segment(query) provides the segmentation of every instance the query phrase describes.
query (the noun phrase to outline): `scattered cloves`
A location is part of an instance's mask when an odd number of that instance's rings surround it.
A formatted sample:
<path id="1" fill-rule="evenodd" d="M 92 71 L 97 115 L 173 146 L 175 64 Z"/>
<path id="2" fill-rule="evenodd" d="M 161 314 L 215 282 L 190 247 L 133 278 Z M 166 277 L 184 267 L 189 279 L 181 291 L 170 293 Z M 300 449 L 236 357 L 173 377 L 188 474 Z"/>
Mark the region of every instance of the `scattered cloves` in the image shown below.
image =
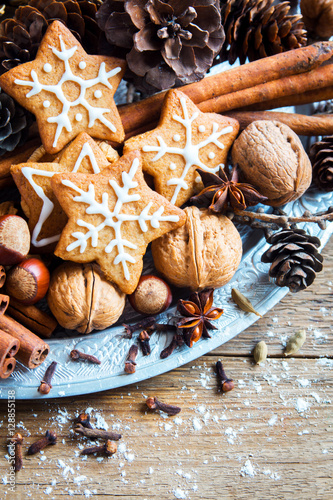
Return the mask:
<path id="1" fill-rule="evenodd" d="M 137 323 L 132 325 L 124 324 L 123 325 L 126 331 L 127 337 L 127 338 L 131 339 L 134 332 L 140 329 L 145 329 L 153 327 L 156 323 L 156 321 L 155 317 L 146 317 L 141 320 Z"/>
<path id="2" fill-rule="evenodd" d="M 13 454 L 11 450 L 12 450 L 14 446 L 14 453 L 15 459 L 14 468 L 15 472 L 16 472 L 20 471 L 23 465 L 22 447 L 23 439 L 22 435 L 19 433 L 15 433 L 13 437 L 11 439 L 9 444 L 10 452 L 10 456 L 14 455 Z"/>
<path id="3" fill-rule="evenodd" d="M 144 330 L 140 333 L 139 338 L 139 342 L 143 355 L 146 356 L 150 354 L 151 353 L 151 349 L 149 341 L 150 341 L 150 337 L 146 330 Z"/>
<path id="4" fill-rule="evenodd" d="M 118 434 L 111 431 L 102 430 L 102 429 L 89 428 L 85 427 L 80 423 L 79 423 L 74 427 L 74 432 L 75 432 L 91 439 L 101 439 L 108 440 L 117 441 L 121 438 L 121 434 Z"/>
<path id="5" fill-rule="evenodd" d="M 130 347 L 127 359 L 125 362 L 125 372 L 129 374 L 133 374 L 136 370 L 136 364 L 135 360 L 138 354 L 138 346 L 134 344 Z"/>
<path id="6" fill-rule="evenodd" d="M 159 401 L 156 397 L 148 397 L 146 401 L 146 405 L 147 405 L 149 409 L 156 410 L 154 409 L 160 410 L 169 415 L 169 416 L 173 416 L 177 414 L 181 411 L 181 408 L 177 406 L 169 405 Z"/>
<path id="7" fill-rule="evenodd" d="M 93 427 L 90 422 L 90 415 L 86 413 L 81 413 L 74 421 L 75 424 L 81 424 L 84 428 L 93 429 Z"/>
<path id="8" fill-rule="evenodd" d="M 101 364 L 101 361 L 96 357 L 92 355 L 84 353 L 76 349 L 73 349 L 70 353 L 70 357 L 73 361 L 82 360 L 86 360 L 92 363 L 97 364 Z"/>
<path id="9" fill-rule="evenodd" d="M 55 372 L 57 366 L 57 362 L 53 361 L 48 367 L 45 372 L 44 377 L 38 389 L 38 390 L 41 394 L 45 394 L 45 395 L 49 393 L 52 387 L 51 382 L 53 376 Z"/>
<path id="10" fill-rule="evenodd" d="M 105 445 L 90 447 L 85 449 L 81 451 L 82 456 L 83 455 L 88 455 L 96 453 L 103 454 L 110 456 L 117 452 L 117 444 L 111 440 L 107 440 L 104 444 Z"/>
<path id="11" fill-rule="evenodd" d="M 184 344 L 184 338 L 182 334 L 181 335 L 177 333 L 173 336 L 171 343 L 166 347 L 166 348 L 161 351 L 160 356 L 161 359 L 164 359 L 170 356 L 176 348 L 177 347 L 179 347 Z"/>
<path id="12" fill-rule="evenodd" d="M 222 392 L 228 392 L 234 389 L 234 384 L 233 379 L 229 379 L 226 375 L 221 361 L 217 361 L 216 366 L 216 372 L 220 380 L 220 385 Z"/>
<path id="13" fill-rule="evenodd" d="M 51 431 L 47 430 L 45 436 L 33 443 L 29 448 L 27 452 L 28 455 L 33 455 L 39 452 L 47 446 L 56 444 L 57 438 L 57 434 L 53 431 Z"/>

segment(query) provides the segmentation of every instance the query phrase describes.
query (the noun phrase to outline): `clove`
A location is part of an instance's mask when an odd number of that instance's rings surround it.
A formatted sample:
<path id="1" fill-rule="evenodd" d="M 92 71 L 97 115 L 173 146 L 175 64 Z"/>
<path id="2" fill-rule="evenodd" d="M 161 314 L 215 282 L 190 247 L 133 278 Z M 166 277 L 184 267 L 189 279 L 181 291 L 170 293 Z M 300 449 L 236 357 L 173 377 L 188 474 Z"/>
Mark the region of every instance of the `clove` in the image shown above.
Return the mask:
<path id="1" fill-rule="evenodd" d="M 92 355 L 84 353 L 76 349 L 73 349 L 70 353 L 70 357 L 73 361 L 82 360 L 86 360 L 92 363 L 97 364 L 101 364 L 101 361 L 96 357 Z"/>
<path id="2" fill-rule="evenodd" d="M 108 440 L 117 441 L 121 438 L 121 434 L 118 434 L 111 431 L 102 430 L 102 429 L 89 428 L 85 427 L 80 423 L 79 423 L 74 427 L 74 432 L 75 432 L 91 439 L 103 439 Z"/>
<path id="3" fill-rule="evenodd" d="M 127 336 L 127 338 L 131 339 L 134 332 L 140 329 L 146 329 L 155 326 L 156 322 L 156 318 L 154 317 L 146 317 L 141 320 L 137 323 L 132 325 L 129 325 L 124 323 L 123 325 L 125 329 Z"/>
<path id="4" fill-rule="evenodd" d="M 44 377 L 38 389 L 38 390 L 41 394 L 45 394 L 45 395 L 49 393 L 52 387 L 51 382 L 53 376 L 55 372 L 57 366 L 57 362 L 53 361 L 48 367 L 45 372 Z"/>
<path id="5" fill-rule="evenodd" d="M 217 361 L 216 366 L 216 371 L 218 376 L 220 380 L 220 385 L 222 392 L 228 392 L 234 389 L 234 384 L 233 379 L 229 379 L 226 375 L 221 361 Z"/>
<path id="6" fill-rule="evenodd" d="M 143 355 L 146 356 L 150 354 L 151 353 L 151 349 L 149 341 L 150 341 L 150 337 L 146 330 L 144 330 L 140 333 L 139 338 L 139 344 L 141 348 Z"/>
<path id="7" fill-rule="evenodd" d="M 105 445 L 90 447 L 83 450 L 82 450 L 81 454 L 84 455 L 88 455 L 96 453 L 103 454 L 110 456 L 117 452 L 117 444 L 112 441 L 108 440 L 103 444 Z"/>
<path id="8" fill-rule="evenodd" d="M 27 452 L 28 455 L 33 455 L 39 452 L 47 446 L 56 444 L 57 438 L 57 434 L 53 431 L 51 431 L 47 430 L 45 436 L 33 443 L 29 448 Z"/>
<path id="9" fill-rule="evenodd" d="M 90 415 L 85 413 L 81 413 L 74 421 L 74 423 L 79 424 L 86 428 L 93 429 L 93 427 L 90 422 Z"/>
<path id="10" fill-rule="evenodd" d="M 129 374 L 133 374 L 136 370 L 136 364 L 135 360 L 138 354 L 138 346 L 134 344 L 130 347 L 127 359 L 125 362 L 125 372 Z"/>
<path id="11" fill-rule="evenodd" d="M 170 344 L 164 349 L 161 351 L 160 356 L 161 359 L 164 359 L 170 356 L 176 348 L 181 346 L 184 344 L 184 340 L 183 335 L 177 334 L 176 332 L 173 337 Z"/>
<path id="12" fill-rule="evenodd" d="M 173 416 L 177 414 L 181 411 L 181 408 L 176 406 L 170 405 L 164 403 L 159 401 L 156 397 L 148 397 L 146 401 L 146 405 L 147 405 L 149 409 L 156 410 L 154 409 L 160 410 L 169 415 L 169 416 Z"/>
<path id="13" fill-rule="evenodd" d="M 13 446 L 14 448 L 15 461 L 14 468 L 15 472 L 16 472 L 20 471 L 23 465 L 22 447 L 23 439 L 22 435 L 19 433 L 15 433 L 13 437 L 11 439 L 9 444 L 9 448 L 12 450 Z M 11 451 L 10 450 L 10 455 L 12 455 Z"/>

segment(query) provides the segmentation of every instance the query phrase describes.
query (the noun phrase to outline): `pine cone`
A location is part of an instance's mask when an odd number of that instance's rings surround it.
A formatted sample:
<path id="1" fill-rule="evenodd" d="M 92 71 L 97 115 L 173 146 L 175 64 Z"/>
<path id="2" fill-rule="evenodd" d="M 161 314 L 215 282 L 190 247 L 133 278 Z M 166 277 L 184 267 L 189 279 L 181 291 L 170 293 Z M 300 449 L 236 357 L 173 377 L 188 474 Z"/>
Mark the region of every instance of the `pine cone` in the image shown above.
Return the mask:
<path id="1" fill-rule="evenodd" d="M 300 5 L 305 25 L 310 35 L 313 39 L 317 39 L 328 40 L 333 34 L 333 0 L 301 0 Z"/>
<path id="2" fill-rule="evenodd" d="M 98 45 L 98 39 L 100 31 L 95 20 L 95 16 L 97 9 L 101 4 L 101 0 L 30 0 L 27 5 L 20 6 L 16 10 L 13 18 L 5 19 L 0 23 L 0 74 L 18 65 L 34 59 L 36 55 L 40 42 L 43 37 L 48 26 L 56 19 L 61 21 L 69 28 L 72 33 L 81 43 L 86 51 L 91 54 L 97 53 Z"/>
<path id="3" fill-rule="evenodd" d="M 307 39 L 301 15 L 288 15 L 290 8 L 289 2 L 281 2 L 276 5 L 272 5 L 275 0 L 229 0 L 221 2 L 221 15 L 226 37 L 225 43 L 216 62 L 228 60 L 231 65 L 239 58 L 241 64 L 244 64 L 247 57 L 252 61 L 306 45 Z"/>
<path id="4" fill-rule="evenodd" d="M 22 145 L 27 138 L 27 131 L 33 121 L 31 114 L 25 110 L 11 97 L 4 92 L 0 92 L 0 156 L 7 152 L 11 152 L 18 146 Z"/>
<path id="5" fill-rule="evenodd" d="M 333 136 L 328 136 L 317 142 L 312 145 L 309 154 L 310 160 L 312 164 L 313 168 L 313 181 L 319 188 L 328 192 L 333 191 Z"/>
<path id="6" fill-rule="evenodd" d="M 269 276 L 276 278 L 276 285 L 281 287 L 288 286 L 290 291 L 294 293 L 304 289 L 312 284 L 316 276 L 316 272 L 320 272 L 323 267 L 322 265 L 323 257 L 319 254 L 317 249 L 320 245 L 320 241 L 317 237 L 311 236 L 301 229 L 282 229 L 271 236 L 266 241 L 272 245 L 261 257 L 262 262 L 271 263 L 269 271 Z"/>
<path id="7" fill-rule="evenodd" d="M 220 50 L 224 40 L 224 35 L 219 11 L 218 0 L 170 0 L 164 3 L 160 0 L 144 0 L 139 2 L 135 0 L 106 0 L 100 8 L 96 17 L 100 28 L 105 31 L 105 37 L 110 45 L 109 52 L 114 55 L 115 46 L 119 49 L 118 56 L 126 54 L 127 63 L 132 74 L 128 73 L 127 78 L 132 78 L 140 90 L 147 91 L 161 90 L 200 80 L 211 66 L 215 56 Z"/>

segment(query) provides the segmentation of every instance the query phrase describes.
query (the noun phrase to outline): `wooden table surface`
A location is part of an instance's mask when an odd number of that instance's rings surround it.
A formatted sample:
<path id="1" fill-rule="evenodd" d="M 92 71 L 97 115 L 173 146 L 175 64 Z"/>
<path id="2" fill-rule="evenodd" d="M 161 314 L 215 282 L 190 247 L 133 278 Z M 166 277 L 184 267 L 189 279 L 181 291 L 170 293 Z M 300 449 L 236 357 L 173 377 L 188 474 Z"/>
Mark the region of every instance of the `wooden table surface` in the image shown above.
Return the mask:
<path id="1" fill-rule="evenodd" d="M 324 249 L 325 267 L 310 288 L 295 295 L 289 294 L 271 311 L 236 338 L 212 352 L 176 370 L 136 385 L 86 396 L 43 401 L 16 401 L 16 426 L 24 437 L 24 455 L 29 445 L 49 428 L 58 432 L 58 443 L 36 456 L 24 456 L 24 468 L 16 475 L 16 492 L 10 492 L 8 463 L 6 459 L 7 401 L 1 405 L 0 499 L 14 499 L 113 498 L 130 500 L 201 499 L 333 499 L 332 368 L 333 364 L 332 310 L 333 298 L 333 238 Z M 89 409 L 93 423 L 101 427 L 109 426 L 122 434 L 117 454 L 110 458 L 82 457 L 79 451 L 88 444 L 85 438 L 73 436 L 71 420 L 81 412 Z M 164 418 L 159 413 L 147 411 L 144 402 L 147 395 L 155 395 L 163 401 L 181 406 L 182 412 L 176 417 Z M 306 328 L 307 339 L 301 351 L 291 358 L 283 357 L 283 348 L 287 338 L 300 328 Z M 234 379 L 236 386 L 232 392 L 223 395 L 218 391 L 214 365 L 219 358 L 223 361 L 227 375 Z M 258 340 L 265 340 L 268 346 L 269 358 L 261 367 L 253 363 L 251 351 Z"/>

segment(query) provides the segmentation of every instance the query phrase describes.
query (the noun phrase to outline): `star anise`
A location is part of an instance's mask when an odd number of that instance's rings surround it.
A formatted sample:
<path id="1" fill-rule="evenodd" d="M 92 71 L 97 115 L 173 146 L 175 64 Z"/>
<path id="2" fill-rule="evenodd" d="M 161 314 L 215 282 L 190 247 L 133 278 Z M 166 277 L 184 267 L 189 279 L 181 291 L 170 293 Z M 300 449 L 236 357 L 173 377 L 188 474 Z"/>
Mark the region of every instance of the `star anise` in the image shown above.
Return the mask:
<path id="1" fill-rule="evenodd" d="M 177 328 L 184 329 L 183 334 L 185 343 L 190 347 L 202 337 L 206 338 L 210 338 L 208 331 L 208 329 L 218 329 L 210 322 L 219 318 L 223 313 L 223 309 L 215 307 L 213 307 L 213 289 L 208 289 L 190 294 L 189 300 L 179 300 L 177 306 L 178 311 L 183 317 L 177 324 Z"/>
<path id="2" fill-rule="evenodd" d="M 214 212 L 224 212 L 230 204 L 234 210 L 244 210 L 249 206 L 253 206 L 267 199 L 268 198 L 262 195 L 250 184 L 238 182 L 239 178 L 239 174 L 237 165 L 235 165 L 230 172 L 228 166 L 220 167 L 219 174 L 217 175 L 213 173 L 207 172 L 201 169 L 196 169 L 200 175 L 205 188 L 197 195 L 192 197 L 190 201 L 198 205 L 207 207 Z"/>

